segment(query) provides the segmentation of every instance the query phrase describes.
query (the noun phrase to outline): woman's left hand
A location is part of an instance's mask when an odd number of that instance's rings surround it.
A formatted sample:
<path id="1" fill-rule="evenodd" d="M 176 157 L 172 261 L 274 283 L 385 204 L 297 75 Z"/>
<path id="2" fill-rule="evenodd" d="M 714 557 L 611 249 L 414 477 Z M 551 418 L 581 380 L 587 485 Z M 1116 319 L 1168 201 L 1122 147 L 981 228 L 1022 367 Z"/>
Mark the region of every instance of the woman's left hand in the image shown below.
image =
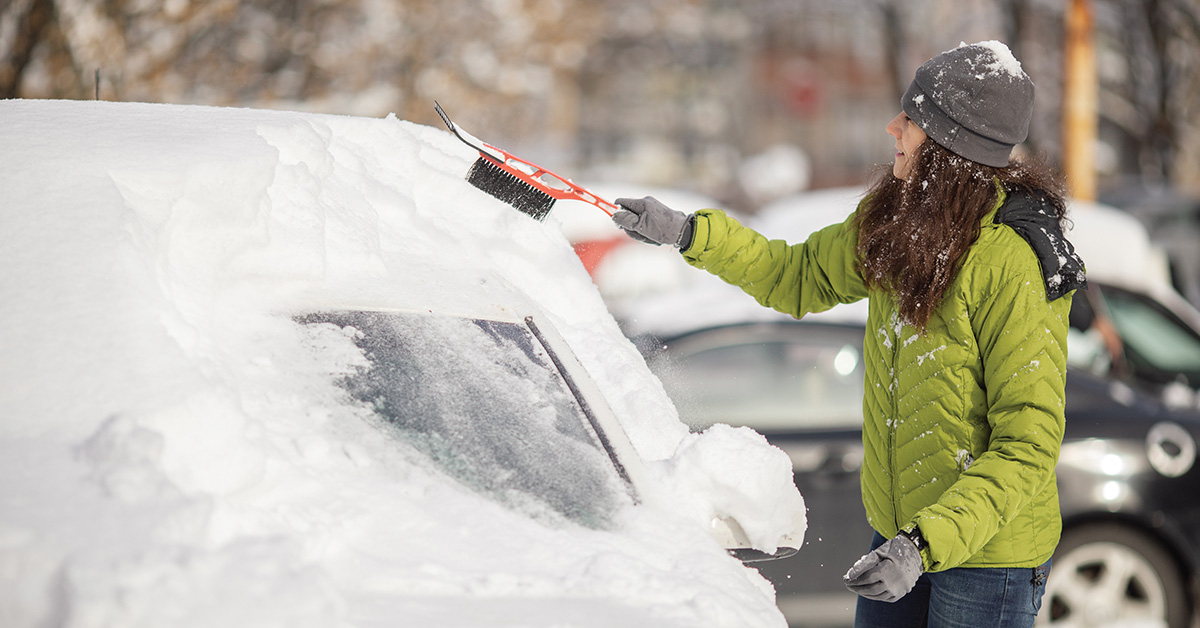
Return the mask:
<path id="1" fill-rule="evenodd" d="M 844 577 L 844 583 L 849 590 L 865 598 L 886 602 L 895 602 L 911 591 L 923 571 L 923 563 L 919 551 L 912 541 L 902 534 L 885 542 L 874 550 L 860 558 Z"/>
<path id="2" fill-rule="evenodd" d="M 632 237 L 641 241 L 657 245 L 667 244 L 684 250 L 690 242 L 689 216 L 681 212 L 671 209 L 653 197 L 648 196 L 641 199 L 621 198 L 615 202 L 621 209 L 612 216 L 612 220 Z"/>

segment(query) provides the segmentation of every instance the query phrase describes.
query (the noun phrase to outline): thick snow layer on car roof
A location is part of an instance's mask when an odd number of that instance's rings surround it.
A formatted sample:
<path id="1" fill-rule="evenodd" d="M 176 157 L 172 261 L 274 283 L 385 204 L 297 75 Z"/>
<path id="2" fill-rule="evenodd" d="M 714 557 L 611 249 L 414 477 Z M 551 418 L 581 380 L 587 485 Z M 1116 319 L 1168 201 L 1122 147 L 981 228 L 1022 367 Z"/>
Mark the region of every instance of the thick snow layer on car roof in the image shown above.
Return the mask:
<path id="1" fill-rule="evenodd" d="M 617 327 L 556 222 L 538 223 L 466 184 L 462 178 L 476 155 L 444 131 L 401 121 L 244 110 L 105 102 L 0 101 L 0 188 L 4 189 L 0 333 L 5 352 L 0 369 L 0 614 L 7 625 L 148 626 L 546 625 L 783 626 L 768 583 L 722 551 L 706 530 L 712 514 L 735 516 L 760 547 L 769 547 L 804 511 L 786 456 L 747 429 L 688 434 L 661 387 Z M 289 313 L 336 306 L 375 305 L 474 316 L 535 312 L 557 329 L 593 377 L 655 479 L 645 507 L 625 507 L 612 530 L 546 523 L 482 497 L 404 453 L 351 410 L 335 380 L 364 358 L 350 338 L 304 335 Z"/>
<path id="2" fill-rule="evenodd" d="M 1163 249 L 1152 241 L 1142 223 L 1125 211 L 1100 203 L 1072 200 L 1069 206 L 1069 220 L 1067 236 L 1086 265 L 1088 276 L 1105 282 L 1129 286 L 1172 290 L 1167 257 Z"/>

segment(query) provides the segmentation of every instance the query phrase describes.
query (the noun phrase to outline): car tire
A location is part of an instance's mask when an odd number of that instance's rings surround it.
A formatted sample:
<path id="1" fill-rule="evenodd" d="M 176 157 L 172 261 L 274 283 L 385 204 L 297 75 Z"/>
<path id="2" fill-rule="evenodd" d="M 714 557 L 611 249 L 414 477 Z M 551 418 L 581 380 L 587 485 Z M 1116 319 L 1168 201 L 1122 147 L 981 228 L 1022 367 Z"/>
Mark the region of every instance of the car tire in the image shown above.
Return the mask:
<path id="1" fill-rule="evenodd" d="M 1122 625 L 1159 626 L 1166 628 L 1188 628 L 1191 609 L 1181 569 L 1162 544 L 1141 531 L 1119 524 L 1093 524 L 1070 529 L 1065 532 L 1056 551 L 1036 626 L 1074 627 L 1106 625 L 1114 621 Z"/>

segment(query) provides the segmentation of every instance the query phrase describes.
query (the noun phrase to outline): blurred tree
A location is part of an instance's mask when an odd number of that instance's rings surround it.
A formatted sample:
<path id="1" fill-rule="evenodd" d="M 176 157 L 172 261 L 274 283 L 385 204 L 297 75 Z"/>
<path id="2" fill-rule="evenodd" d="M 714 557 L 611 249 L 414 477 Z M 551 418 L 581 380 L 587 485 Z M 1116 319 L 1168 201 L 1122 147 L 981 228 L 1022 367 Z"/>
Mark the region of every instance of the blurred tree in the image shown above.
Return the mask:
<path id="1" fill-rule="evenodd" d="M 876 6 L 880 20 L 880 27 L 883 43 L 883 59 L 887 67 L 893 102 L 899 102 L 908 86 L 911 79 L 911 72 L 908 66 L 909 50 L 909 35 L 906 21 L 905 2 L 901 0 L 871 0 Z"/>
<path id="2" fill-rule="evenodd" d="M 32 59 L 35 48 L 45 39 L 62 39 L 62 34 L 57 29 L 57 19 L 54 0 L 17 0 L 8 4 L 0 15 L 0 23 L 5 27 L 0 38 L 0 50 L 3 54 L 0 58 L 0 98 L 14 98 L 20 95 L 19 89 Z"/>
<path id="3" fill-rule="evenodd" d="M 996 0 L 1003 20 L 1003 41 L 1007 42 L 1010 48 L 1018 59 L 1023 58 L 1023 40 L 1030 14 L 1030 0 Z"/>
<path id="4" fill-rule="evenodd" d="M 0 45 L 5 61 L 0 67 L 0 92 L 7 97 L 91 97 L 94 72 L 99 69 L 104 84 L 101 96 L 108 99 L 251 106 L 281 106 L 365 115 L 393 112 L 402 118 L 433 122 L 433 97 L 469 103 L 459 109 L 514 133 L 541 130 L 546 113 L 559 122 L 570 116 L 560 107 L 548 112 L 545 94 L 562 94 L 557 84 L 571 82 L 590 42 L 604 29 L 584 27 L 599 23 L 600 9 L 582 0 L 470 0 L 448 4 L 422 0 L 164 0 L 13 0 L 0 10 Z"/>
<path id="5" fill-rule="evenodd" d="M 1195 0 L 1111 0 L 1114 4 L 1112 29 L 1109 35 L 1115 54 L 1108 60 L 1110 64 L 1126 63 L 1125 67 L 1112 70 L 1102 77 L 1101 112 L 1119 136 L 1119 145 L 1135 158 L 1135 162 L 1127 167 L 1150 181 L 1165 182 L 1180 178 L 1174 169 L 1185 142 L 1196 142 L 1200 123 L 1200 109 L 1194 105 L 1200 98 L 1200 3 Z"/>
<path id="6" fill-rule="evenodd" d="M 639 159 L 659 164 L 653 174 L 663 182 L 721 189 L 741 158 L 784 142 L 818 154 L 813 174 L 816 185 L 851 184 L 866 168 L 886 157 L 889 140 L 881 131 L 918 63 L 965 38 L 1001 38 L 1010 43 L 1039 87 L 1029 145 L 1055 158 L 1060 154 L 1062 3 L 1033 0 L 667 0 L 647 4 L 642 0 L 455 0 L 0 0 L 0 97 L 93 98 L 140 101 L 285 108 L 374 117 L 393 112 L 402 119 L 438 125 L 430 101 L 438 98 L 463 126 L 485 134 L 488 140 L 561 168 L 568 159 L 593 172 L 650 173 Z M 1182 162 L 1196 168 L 1200 108 L 1200 0 L 1095 0 L 1101 60 L 1101 140 L 1123 159 L 1118 170 L 1183 182 Z"/>
<path id="7" fill-rule="evenodd" d="M 1032 0 L 994 0 L 1001 19 L 1002 30 L 1000 36 L 1008 45 L 1037 86 L 1034 117 L 1031 123 L 1030 134 L 1025 144 L 1029 152 L 1045 154 L 1056 160 L 1061 159 L 1062 145 L 1061 129 L 1062 113 L 1060 104 L 1063 91 L 1063 73 L 1062 52 L 1065 45 L 1063 6 Z"/>

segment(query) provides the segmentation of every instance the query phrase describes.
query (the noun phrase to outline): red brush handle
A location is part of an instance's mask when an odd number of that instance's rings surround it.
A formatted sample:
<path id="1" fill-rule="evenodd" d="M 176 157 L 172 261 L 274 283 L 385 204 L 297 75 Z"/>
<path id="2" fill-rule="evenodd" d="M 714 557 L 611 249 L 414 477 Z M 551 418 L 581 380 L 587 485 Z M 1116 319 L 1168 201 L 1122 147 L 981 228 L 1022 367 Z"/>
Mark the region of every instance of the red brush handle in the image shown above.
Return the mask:
<path id="1" fill-rule="evenodd" d="M 577 200 L 594 205 L 610 216 L 620 208 L 616 205 L 600 197 L 547 169 L 513 155 L 499 148 L 486 144 L 487 148 L 504 155 L 505 160 L 501 161 L 487 151 L 480 150 L 480 155 L 512 175 L 554 198 L 562 200 Z"/>

